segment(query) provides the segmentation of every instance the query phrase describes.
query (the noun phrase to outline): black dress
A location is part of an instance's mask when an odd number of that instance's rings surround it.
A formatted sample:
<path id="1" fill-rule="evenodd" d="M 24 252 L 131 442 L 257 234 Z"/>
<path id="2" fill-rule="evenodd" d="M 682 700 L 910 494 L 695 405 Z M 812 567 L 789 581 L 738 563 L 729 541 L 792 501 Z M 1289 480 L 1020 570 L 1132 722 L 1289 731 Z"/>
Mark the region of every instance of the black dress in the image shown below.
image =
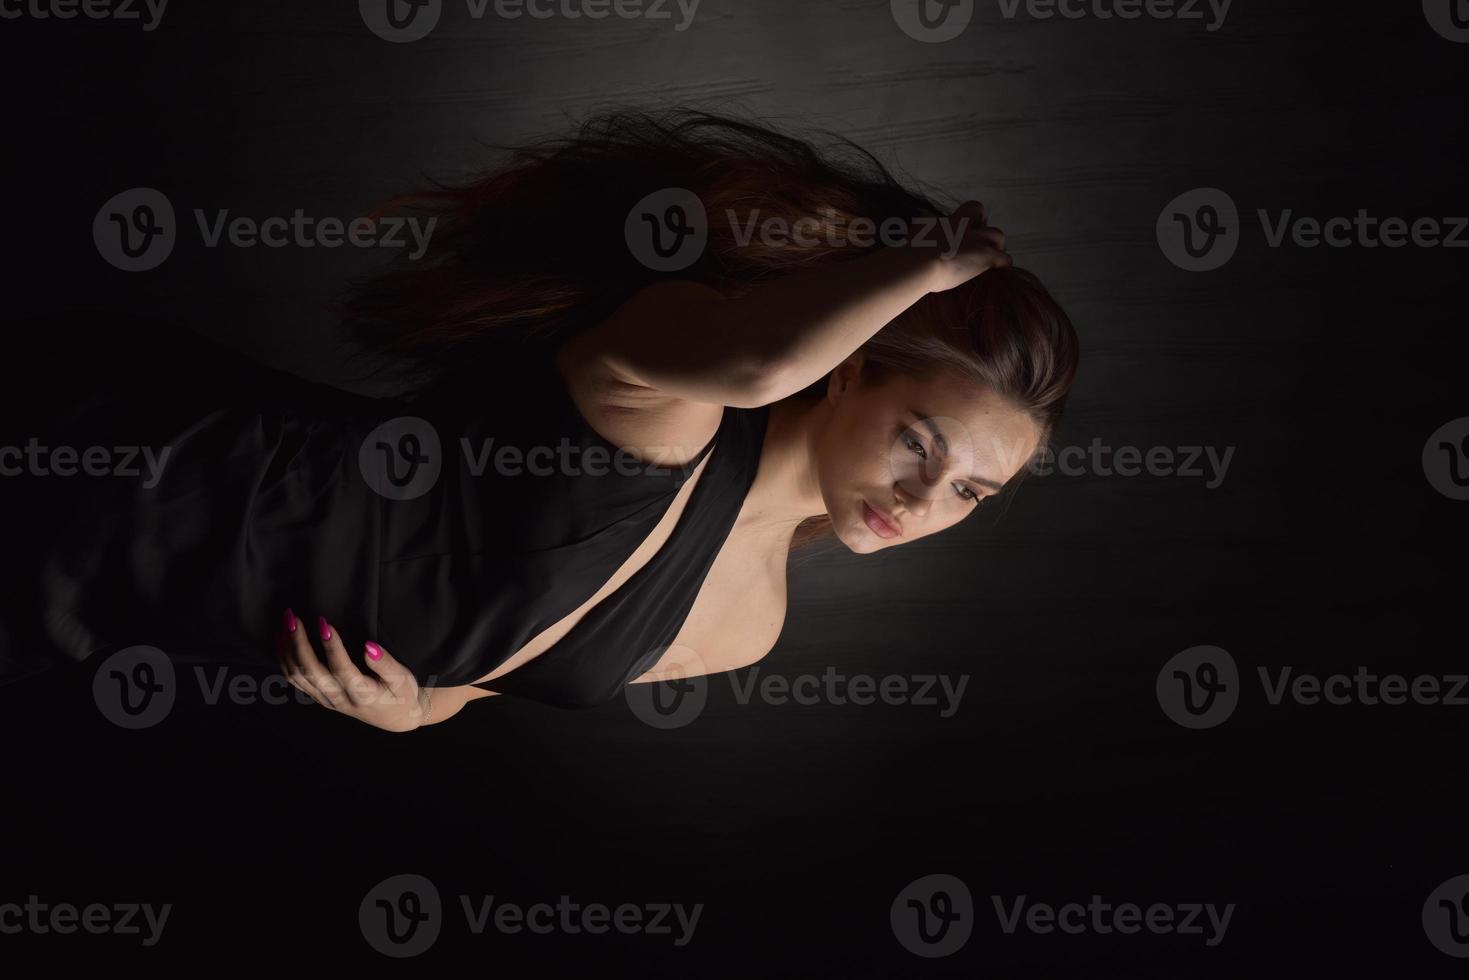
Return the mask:
<path id="1" fill-rule="evenodd" d="M 592 596 L 652 531 L 699 460 L 713 453 L 669 539 L 649 561 L 548 650 L 483 688 L 570 708 L 607 702 L 655 663 L 680 629 L 755 477 L 769 410 L 726 408 L 717 433 L 692 462 L 677 468 L 653 467 L 595 433 L 573 403 L 547 351 L 528 354 L 466 382 L 448 382 L 410 399 L 365 397 L 269 368 L 186 330 L 115 315 L 75 314 L 9 324 L 12 376 L 22 379 L 0 394 L 0 505 L 6 550 L 0 602 L 0 683 L 127 646 L 155 646 L 175 661 L 275 668 L 272 638 L 288 605 L 314 629 L 316 613 L 327 616 L 361 666 L 363 642 L 377 640 L 429 687 L 471 684 Z"/>

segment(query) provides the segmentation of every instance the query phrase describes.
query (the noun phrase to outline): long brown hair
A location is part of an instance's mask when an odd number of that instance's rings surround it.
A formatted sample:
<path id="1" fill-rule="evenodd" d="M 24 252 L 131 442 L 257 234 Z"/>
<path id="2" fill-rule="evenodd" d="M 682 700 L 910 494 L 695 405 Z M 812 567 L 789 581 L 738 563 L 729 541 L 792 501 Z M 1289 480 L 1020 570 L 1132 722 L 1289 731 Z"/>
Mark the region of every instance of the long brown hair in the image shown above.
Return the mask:
<path id="1" fill-rule="evenodd" d="M 852 222 L 946 216 L 953 211 L 898 180 L 875 156 L 843 137 L 825 134 L 822 146 L 753 122 L 691 109 L 617 110 L 593 115 L 574 134 L 512 148 L 503 166 L 459 184 L 439 184 L 395 198 L 378 211 L 420 210 L 437 218 L 427 255 L 354 284 L 339 308 L 350 337 L 390 363 L 420 365 L 439 375 L 482 369 L 511 347 L 552 345 L 606 317 L 641 287 L 663 278 L 691 279 L 731 295 L 818 263 L 849 260 L 869 251 L 847 242 Z M 1080 347 L 1068 317 L 1033 274 L 1014 267 L 990 271 L 957 288 L 928 295 L 876 334 L 862 348 L 874 376 L 886 371 L 927 372 L 942 366 L 960 370 L 1029 412 L 1041 427 L 1043 449 L 1060 416 L 1077 368 Z M 708 221 L 708 244 L 694 264 L 675 273 L 657 273 L 629 250 L 623 229 L 630 208 L 649 194 L 673 186 L 694 192 L 712 217 L 729 215 L 733 221 Z M 742 241 L 735 232 L 755 218 L 818 221 L 816 233 L 773 241 L 757 234 Z M 793 550 L 830 535 L 830 520 L 824 517 L 804 521 L 792 539 Z M 791 397 L 813 397 L 822 381 Z"/>

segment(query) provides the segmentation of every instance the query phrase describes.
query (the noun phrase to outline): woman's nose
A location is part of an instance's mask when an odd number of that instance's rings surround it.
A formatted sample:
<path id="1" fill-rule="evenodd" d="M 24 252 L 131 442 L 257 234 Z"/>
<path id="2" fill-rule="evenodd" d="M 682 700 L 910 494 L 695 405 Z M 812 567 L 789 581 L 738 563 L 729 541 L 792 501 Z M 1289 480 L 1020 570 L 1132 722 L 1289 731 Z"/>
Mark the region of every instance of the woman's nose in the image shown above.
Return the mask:
<path id="1" fill-rule="evenodd" d="M 920 481 L 918 492 L 914 492 L 902 482 L 895 484 L 895 493 L 906 511 L 920 518 L 926 515 L 929 509 L 931 490 Z"/>

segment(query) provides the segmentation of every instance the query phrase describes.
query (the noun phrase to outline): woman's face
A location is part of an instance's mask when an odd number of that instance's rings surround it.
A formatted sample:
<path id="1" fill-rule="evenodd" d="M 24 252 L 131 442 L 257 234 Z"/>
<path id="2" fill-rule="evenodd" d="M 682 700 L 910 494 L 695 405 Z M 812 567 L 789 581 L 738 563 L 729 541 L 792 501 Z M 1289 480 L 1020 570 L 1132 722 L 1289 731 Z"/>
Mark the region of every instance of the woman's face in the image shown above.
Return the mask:
<path id="1" fill-rule="evenodd" d="M 1027 463 L 1039 445 L 1040 427 L 1026 414 L 989 389 L 947 369 L 926 379 L 894 374 L 878 385 L 860 384 L 863 354 L 856 352 L 834 370 L 828 388 L 829 422 L 816 437 L 818 481 L 836 535 L 852 552 L 868 553 L 913 541 L 956 524 L 996 492 Z"/>

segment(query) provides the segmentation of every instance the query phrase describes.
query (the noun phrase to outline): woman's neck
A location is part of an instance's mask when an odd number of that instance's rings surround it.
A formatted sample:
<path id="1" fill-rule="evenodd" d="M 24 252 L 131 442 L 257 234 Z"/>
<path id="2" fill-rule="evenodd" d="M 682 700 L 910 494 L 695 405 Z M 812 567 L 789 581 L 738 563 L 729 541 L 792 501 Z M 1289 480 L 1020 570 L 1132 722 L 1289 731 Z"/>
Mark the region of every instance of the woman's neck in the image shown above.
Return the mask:
<path id="1" fill-rule="evenodd" d="M 771 534 L 786 541 L 801 521 L 826 514 L 826 506 L 821 495 L 816 469 L 816 438 L 824 422 L 828 404 L 825 399 L 797 396 L 788 397 L 768 406 L 768 419 L 756 476 L 747 497 L 741 519 L 750 529 Z"/>

